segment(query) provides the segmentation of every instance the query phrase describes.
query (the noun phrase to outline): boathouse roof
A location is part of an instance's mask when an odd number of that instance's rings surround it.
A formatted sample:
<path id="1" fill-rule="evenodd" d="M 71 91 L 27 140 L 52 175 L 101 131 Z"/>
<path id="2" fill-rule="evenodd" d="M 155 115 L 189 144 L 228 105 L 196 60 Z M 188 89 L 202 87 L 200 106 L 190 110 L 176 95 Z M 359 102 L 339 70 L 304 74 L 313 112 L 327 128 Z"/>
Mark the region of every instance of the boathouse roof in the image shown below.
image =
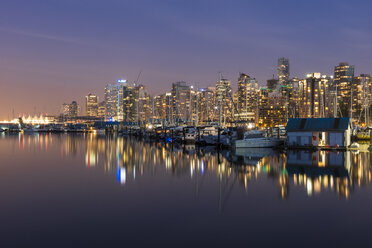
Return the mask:
<path id="1" fill-rule="evenodd" d="M 288 122 L 286 128 L 287 132 L 290 131 L 343 131 L 347 130 L 350 124 L 350 118 L 291 118 Z"/>

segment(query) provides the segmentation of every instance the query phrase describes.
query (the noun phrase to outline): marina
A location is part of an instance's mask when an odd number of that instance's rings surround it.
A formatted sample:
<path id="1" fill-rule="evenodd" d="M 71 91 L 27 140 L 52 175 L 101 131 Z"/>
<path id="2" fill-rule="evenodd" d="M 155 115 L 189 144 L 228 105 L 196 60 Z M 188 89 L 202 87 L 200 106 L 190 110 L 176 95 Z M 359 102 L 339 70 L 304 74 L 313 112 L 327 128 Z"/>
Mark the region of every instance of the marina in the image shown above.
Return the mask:
<path id="1" fill-rule="evenodd" d="M 242 243 L 246 238 L 246 232 L 250 233 L 250 244 L 256 246 L 295 245 L 303 240 L 303 234 L 318 228 L 320 232 L 315 239 L 307 241 L 306 246 L 315 246 L 322 237 L 346 234 L 346 230 L 338 228 L 352 223 L 355 233 L 352 238 L 346 235 L 344 239 L 331 241 L 334 245 L 347 243 L 360 244 L 368 242 L 368 218 L 372 203 L 370 195 L 372 172 L 370 152 L 289 150 L 284 152 L 269 148 L 241 148 L 234 151 L 210 146 L 165 142 L 144 137 L 87 133 L 25 133 L 0 133 L 0 146 L 3 160 L 0 169 L 0 194 L 3 200 L 1 216 L 2 222 L 3 244 L 24 245 L 31 242 L 47 247 L 59 239 L 59 246 L 70 246 L 77 238 L 85 240 L 84 244 L 110 246 L 122 239 L 125 232 L 125 244 L 146 246 L 161 240 L 164 245 L 169 246 L 176 240 L 183 239 L 185 244 L 224 245 Z M 13 239 L 15 226 L 18 232 L 28 232 L 22 239 Z M 281 239 L 287 232 L 298 233 L 289 239 Z M 319 205 L 323 210 L 314 215 L 308 215 Z M 273 233 L 273 239 L 265 239 L 264 231 Z M 18 207 L 20 203 L 30 210 L 22 212 Z M 158 222 L 162 222 L 167 230 L 156 228 Z M 145 240 L 141 233 L 142 229 L 149 230 Z M 184 232 L 189 232 L 188 238 L 184 238 Z M 27 187 L 16 187 L 21 183 Z M 235 228 L 223 228 L 231 225 Z"/>
<path id="2" fill-rule="evenodd" d="M 33 247 L 130 247 L 188 247 L 271 247 L 367 247 L 371 243 L 372 191 L 372 104 L 371 43 L 372 1 L 274 1 L 160 1 L 96 0 L 32 1 L 1 1 L 0 121 L 0 248 Z"/>
<path id="3" fill-rule="evenodd" d="M 178 143 L 181 144 L 195 144 L 198 146 L 214 146 L 232 149 L 247 148 L 274 148 L 283 150 L 292 149 L 317 150 L 368 150 L 370 147 L 370 129 L 358 130 L 353 126 L 349 118 L 291 118 L 286 125 L 265 129 L 261 128 L 249 128 L 243 125 L 232 127 L 221 127 L 217 124 L 201 126 L 167 126 L 152 124 L 150 123 L 142 127 L 134 125 L 127 125 L 121 122 L 106 122 L 102 121 L 76 124 L 72 123 L 28 124 L 0 123 L 0 130 L 4 133 L 90 133 L 108 135 L 117 135 L 139 137 L 143 137 L 158 141 Z"/>

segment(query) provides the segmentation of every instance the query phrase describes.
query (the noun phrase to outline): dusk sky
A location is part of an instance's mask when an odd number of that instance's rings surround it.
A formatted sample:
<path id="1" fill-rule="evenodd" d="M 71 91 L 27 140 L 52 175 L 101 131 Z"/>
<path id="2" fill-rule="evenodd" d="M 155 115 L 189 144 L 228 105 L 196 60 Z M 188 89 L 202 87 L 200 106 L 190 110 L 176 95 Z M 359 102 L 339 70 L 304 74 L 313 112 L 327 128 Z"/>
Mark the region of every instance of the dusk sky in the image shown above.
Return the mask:
<path id="1" fill-rule="evenodd" d="M 90 92 L 98 94 L 102 101 L 105 84 L 124 78 L 133 82 L 142 69 L 142 74 L 139 81 L 146 86 L 151 94 L 163 93 L 170 90 L 172 82 L 183 81 L 202 87 L 215 84 L 219 70 L 236 87 L 239 72 L 243 72 L 257 79 L 262 86 L 275 72 L 278 57 L 289 57 L 291 76 L 303 77 L 308 72 L 319 72 L 332 75 L 335 64 L 345 61 L 356 66 L 356 74 L 372 72 L 372 1 L 317 0 L 305 1 L 296 0 L 234 1 L 201 0 L 197 1 L 178 1 L 70 0 L 50 0 L 46 1 L 26 0 L 1 0 L 0 7 L 0 120 L 11 118 L 13 108 L 15 113 L 39 113 L 58 114 L 62 103 L 76 100 L 84 108 L 84 97 Z"/>

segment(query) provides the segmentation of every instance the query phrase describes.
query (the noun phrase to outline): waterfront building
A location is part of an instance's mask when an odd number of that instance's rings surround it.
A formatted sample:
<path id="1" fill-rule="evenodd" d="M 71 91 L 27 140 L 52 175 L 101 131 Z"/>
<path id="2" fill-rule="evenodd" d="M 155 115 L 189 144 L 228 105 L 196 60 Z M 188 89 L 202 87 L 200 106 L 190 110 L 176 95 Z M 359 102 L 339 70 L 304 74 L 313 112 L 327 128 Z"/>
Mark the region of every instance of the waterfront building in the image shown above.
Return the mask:
<path id="1" fill-rule="evenodd" d="M 305 118 L 319 118 L 330 117 L 333 115 L 332 108 L 329 108 L 330 101 L 326 97 L 330 96 L 329 91 L 330 91 L 329 78 L 324 75 L 322 77 L 321 73 L 310 73 L 305 77 L 307 78 L 300 81 L 300 117 Z"/>
<path id="2" fill-rule="evenodd" d="M 200 94 L 201 92 L 193 86 L 190 86 L 190 95 L 191 99 L 190 106 L 190 114 L 191 112 L 189 124 L 196 126 L 199 124 L 200 115 L 199 114 L 199 105 Z"/>
<path id="3" fill-rule="evenodd" d="M 165 92 L 164 103 L 163 103 L 165 115 L 164 125 L 168 126 L 169 125 L 173 124 L 173 97 L 171 92 L 167 92 L 166 94 Z"/>
<path id="4" fill-rule="evenodd" d="M 124 91 L 123 94 L 123 121 L 127 124 L 132 124 L 137 123 L 137 101 L 139 100 L 136 100 L 137 96 L 138 95 L 135 87 L 131 86 L 127 86 Z"/>
<path id="5" fill-rule="evenodd" d="M 279 82 L 274 79 L 267 80 L 267 87 L 260 88 L 259 92 L 258 103 L 258 107 L 257 122 L 258 126 L 265 127 L 272 127 L 280 125 L 286 125 L 288 118 L 293 118 L 299 115 L 300 101 L 300 97 L 299 93 L 301 89 L 300 80 L 294 77 L 293 79 L 286 81 L 285 84 L 280 85 Z"/>
<path id="6" fill-rule="evenodd" d="M 353 92 L 352 97 L 353 95 L 352 104 L 352 109 L 354 121 L 360 124 L 369 126 L 370 122 L 371 108 L 370 108 L 372 101 L 372 77 L 368 74 L 361 74 L 361 75 L 353 78 L 353 84 L 352 82 L 353 87 L 352 92 Z"/>
<path id="7" fill-rule="evenodd" d="M 308 147 L 312 146 L 319 147 L 325 147 L 329 146 L 334 147 L 347 147 L 351 145 L 352 124 L 350 118 L 298 118 L 294 119 L 289 119 L 286 127 L 287 135 L 287 145 L 295 147 Z"/>
<path id="8" fill-rule="evenodd" d="M 259 91 L 258 118 L 258 126 L 262 127 L 266 127 L 270 126 L 271 122 L 271 119 L 269 115 L 268 117 L 269 111 L 269 93 L 272 92 L 272 89 L 266 87 L 262 87 Z"/>
<path id="9" fill-rule="evenodd" d="M 62 106 L 61 111 L 61 115 L 64 117 L 77 117 L 79 115 L 79 111 L 80 109 L 76 101 L 72 101 L 72 103 L 70 104 L 64 103 Z"/>
<path id="10" fill-rule="evenodd" d="M 164 120 L 166 115 L 165 114 L 165 99 L 166 95 L 165 94 L 161 94 L 153 97 L 153 118 L 159 120 Z"/>
<path id="11" fill-rule="evenodd" d="M 105 116 L 105 101 L 101 101 L 103 102 L 99 102 L 98 105 L 97 117 L 102 118 L 106 117 Z"/>
<path id="12" fill-rule="evenodd" d="M 123 98 L 124 92 L 126 87 L 128 87 L 128 83 L 127 80 L 120 79 L 116 82 L 118 83 L 111 84 L 107 84 L 105 88 L 105 118 L 106 120 L 110 120 L 123 121 L 124 117 L 123 108 Z"/>
<path id="13" fill-rule="evenodd" d="M 287 58 L 281 57 L 283 58 L 279 58 L 278 61 L 277 70 L 278 84 L 281 85 L 287 84 L 287 83 L 289 80 L 290 74 L 289 59 Z"/>
<path id="14" fill-rule="evenodd" d="M 191 119 L 191 88 L 186 83 L 186 82 L 181 81 L 183 82 L 177 82 L 172 84 L 172 119 L 174 124 L 182 123 L 186 123 L 190 121 Z"/>
<path id="15" fill-rule="evenodd" d="M 277 91 L 273 91 L 275 92 L 269 92 L 268 101 L 268 106 L 266 115 L 268 118 L 270 127 L 273 127 L 286 124 L 288 119 L 287 105 L 287 101 L 286 97 L 283 97 L 282 93 Z"/>
<path id="16" fill-rule="evenodd" d="M 258 84 L 256 79 L 249 76 L 243 73 L 240 73 L 238 80 L 237 103 L 237 113 L 236 115 L 238 120 L 240 120 L 252 122 L 252 116 L 255 117 L 257 113 L 258 95 Z M 254 123 L 256 118 L 254 118 L 253 121 Z"/>
<path id="17" fill-rule="evenodd" d="M 321 81 L 325 87 L 324 95 L 325 113 L 324 117 L 332 117 L 336 118 L 340 113 L 340 109 L 337 102 L 337 95 L 336 86 L 334 82 L 334 76 L 322 75 Z"/>
<path id="18" fill-rule="evenodd" d="M 287 120 L 286 111 L 286 99 L 280 91 L 274 91 L 268 88 L 260 88 L 259 94 L 258 117 L 258 126 L 265 127 L 273 127 L 278 125 L 282 125 L 286 124 Z"/>
<path id="19" fill-rule="evenodd" d="M 217 111 L 215 103 L 215 94 L 216 88 L 214 87 L 206 87 L 208 88 L 203 88 L 200 90 L 199 105 L 199 120 L 200 124 L 204 125 L 218 120 Z"/>
<path id="20" fill-rule="evenodd" d="M 290 118 L 295 118 L 299 116 L 300 102 L 301 98 L 300 97 L 300 79 L 296 78 L 293 78 L 289 80 L 288 84 L 283 87 L 282 86 L 282 91 L 283 97 L 287 98 L 286 99 L 287 109 L 287 119 Z"/>
<path id="21" fill-rule="evenodd" d="M 351 99 L 352 91 L 352 86 L 354 74 L 354 66 L 352 66 L 345 62 L 341 62 L 338 66 L 335 67 L 334 72 L 334 83 L 336 88 L 337 96 L 337 108 L 339 108 L 339 111 L 342 117 L 352 117 Z"/>
<path id="22" fill-rule="evenodd" d="M 123 89 L 123 104 L 122 102 L 123 108 L 123 121 L 127 124 L 134 125 L 132 124 L 145 125 L 152 116 L 152 103 L 149 95 L 144 85 L 132 86 L 127 85 Z"/>
<path id="23" fill-rule="evenodd" d="M 86 97 L 86 102 L 85 100 L 86 106 L 86 115 L 88 116 L 97 117 L 98 115 L 98 99 L 97 95 L 89 93 Z"/>
<path id="24" fill-rule="evenodd" d="M 139 85 L 135 87 L 136 98 L 137 104 L 136 110 L 137 116 L 137 123 L 141 126 L 145 125 L 147 122 L 151 117 L 152 109 L 152 105 L 150 96 L 145 86 L 143 85 Z"/>
<path id="25" fill-rule="evenodd" d="M 218 122 L 220 126 L 226 126 L 226 122 L 227 123 L 234 121 L 233 110 L 233 98 L 231 86 L 231 82 L 227 79 L 223 79 L 220 75 L 220 79 L 216 82 L 216 105 L 218 113 Z"/>

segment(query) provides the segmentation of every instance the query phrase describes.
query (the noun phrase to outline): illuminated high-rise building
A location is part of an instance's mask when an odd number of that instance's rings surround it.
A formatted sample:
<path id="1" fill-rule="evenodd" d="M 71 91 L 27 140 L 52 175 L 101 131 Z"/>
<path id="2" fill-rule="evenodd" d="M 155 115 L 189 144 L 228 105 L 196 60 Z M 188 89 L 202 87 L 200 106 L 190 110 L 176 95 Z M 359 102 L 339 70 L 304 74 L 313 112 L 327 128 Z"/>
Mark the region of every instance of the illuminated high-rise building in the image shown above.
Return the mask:
<path id="1" fill-rule="evenodd" d="M 153 118 L 159 120 L 164 120 L 166 115 L 165 112 L 165 94 L 161 94 L 153 97 Z"/>
<path id="2" fill-rule="evenodd" d="M 257 108 L 258 86 L 257 80 L 241 72 L 238 80 L 237 103 L 238 114 L 236 115 L 239 120 L 242 120 L 252 122 L 252 116 L 253 118 L 253 122 L 255 122 L 257 112 Z"/>
<path id="3" fill-rule="evenodd" d="M 144 125 L 148 122 L 151 117 L 152 106 L 150 97 L 144 85 L 132 86 L 128 86 L 123 87 L 123 121 L 128 124 L 133 124 Z"/>
<path id="4" fill-rule="evenodd" d="M 105 110 L 105 119 L 110 120 L 121 121 L 124 119 L 123 106 L 123 96 L 125 89 L 128 85 L 128 84 L 127 80 L 120 79 L 116 82 L 118 83 L 111 84 L 107 84 L 105 88 L 105 105 L 106 103 Z"/>
<path id="5" fill-rule="evenodd" d="M 72 103 L 71 104 L 67 104 L 65 103 L 62 105 L 61 114 L 64 117 L 77 117 L 79 113 L 80 108 L 76 101 L 72 101 Z"/>
<path id="6" fill-rule="evenodd" d="M 190 107 L 191 108 L 190 111 L 191 113 L 190 120 L 189 120 L 191 125 L 198 125 L 200 122 L 200 105 L 201 91 L 197 89 L 193 86 L 191 86 L 190 89 L 191 98 Z"/>
<path id="7" fill-rule="evenodd" d="M 127 86 L 129 87 L 126 87 L 124 92 L 123 95 L 123 115 L 124 115 L 123 119 L 124 123 L 128 124 L 132 124 L 137 123 L 138 120 L 137 115 L 137 93 L 135 87 L 131 86 Z"/>
<path id="8" fill-rule="evenodd" d="M 163 103 L 165 114 L 165 120 L 164 124 L 168 126 L 168 125 L 173 124 L 173 97 L 171 92 L 167 92 L 166 94 L 165 92 L 164 103 Z"/>
<path id="9" fill-rule="evenodd" d="M 300 81 L 301 86 L 300 99 L 300 118 L 321 118 L 330 117 L 333 115 L 333 111 L 332 107 L 330 108 L 328 99 L 330 88 L 330 81 L 328 77 L 324 75 L 322 77 L 321 73 L 308 73 L 306 79 Z"/>
<path id="10" fill-rule="evenodd" d="M 337 94 L 337 104 L 342 117 L 352 117 L 351 106 L 352 85 L 354 74 L 354 66 L 352 66 L 345 62 L 341 62 L 343 63 L 339 63 L 339 65 L 335 67 L 334 72 L 334 83 L 336 88 Z"/>
<path id="11" fill-rule="evenodd" d="M 136 98 L 137 102 L 137 122 L 141 125 L 142 125 L 146 124 L 151 117 L 152 107 L 151 100 L 147 90 L 145 86 L 143 85 L 139 85 L 135 87 L 135 91 L 137 96 Z"/>
<path id="12" fill-rule="evenodd" d="M 182 122 L 187 123 L 191 118 L 191 91 L 190 86 L 187 85 L 186 82 L 177 82 L 172 84 L 172 108 L 173 106 L 172 117 L 174 123 L 180 123 Z"/>
<path id="13" fill-rule="evenodd" d="M 279 80 L 279 85 L 287 84 L 287 83 L 289 80 L 290 74 L 289 59 L 283 57 L 278 59 L 277 72 L 277 76 Z"/>
<path id="14" fill-rule="evenodd" d="M 85 100 L 86 106 L 86 115 L 88 116 L 97 117 L 98 115 L 98 99 L 97 95 L 89 93 L 86 97 L 86 102 Z"/>
<path id="15" fill-rule="evenodd" d="M 218 121 L 217 111 L 217 107 L 215 104 L 215 94 L 216 88 L 214 87 L 206 87 L 208 88 L 203 88 L 200 90 L 199 105 L 199 123 L 202 124 L 206 124 L 210 122 L 217 121 Z"/>
<path id="16" fill-rule="evenodd" d="M 231 86 L 231 82 L 227 79 L 223 79 L 220 75 L 220 79 L 216 82 L 216 106 L 218 113 L 218 122 L 220 126 L 225 126 L 227 122 L 228 123 L 232 121 L 233 121 L 234 117 L 233 116 L 233 98 Z"/>
<path id="17" fill-rule="evenodd" d="M 98 105 L 97 117 L 104 118 L 105 116 L 105 101 L 101 101 L 103 102 L 99 102 Z"/>
<path id="18" fill-rule="evenodd" d="M 287 118 L 294 118 L 299 117 L 300 99 L 299 92 L 300 94 L 300 80 L 297 78 L 294 78 L 290 79 L 287 85 L 282 86 L 282 94 L 284 98 L 285 96 L 287 107 L 286 112 Z"/>
<path id="19" fill-rule="evenodd" d="M 286 102 L 286 98 L 280 93 L 271 89 L 267 88 L 260 88 L 259 93 L 258 117 L 258 125 L 262 127 L 273 127 L 279 125 L 285 125 L 287 121 Z"/>
<path id="20" fill-rule="evenodd" d="M 370 74 L 361 74 L 361 75 L 353 78 L 353 100 L 352 98 L 353 103 L 352 107 L 354 120 L 364 125 L 369 126 L 371 125 L 370 120 L 371 113 L 372 95 L 372 79 Z"/>

